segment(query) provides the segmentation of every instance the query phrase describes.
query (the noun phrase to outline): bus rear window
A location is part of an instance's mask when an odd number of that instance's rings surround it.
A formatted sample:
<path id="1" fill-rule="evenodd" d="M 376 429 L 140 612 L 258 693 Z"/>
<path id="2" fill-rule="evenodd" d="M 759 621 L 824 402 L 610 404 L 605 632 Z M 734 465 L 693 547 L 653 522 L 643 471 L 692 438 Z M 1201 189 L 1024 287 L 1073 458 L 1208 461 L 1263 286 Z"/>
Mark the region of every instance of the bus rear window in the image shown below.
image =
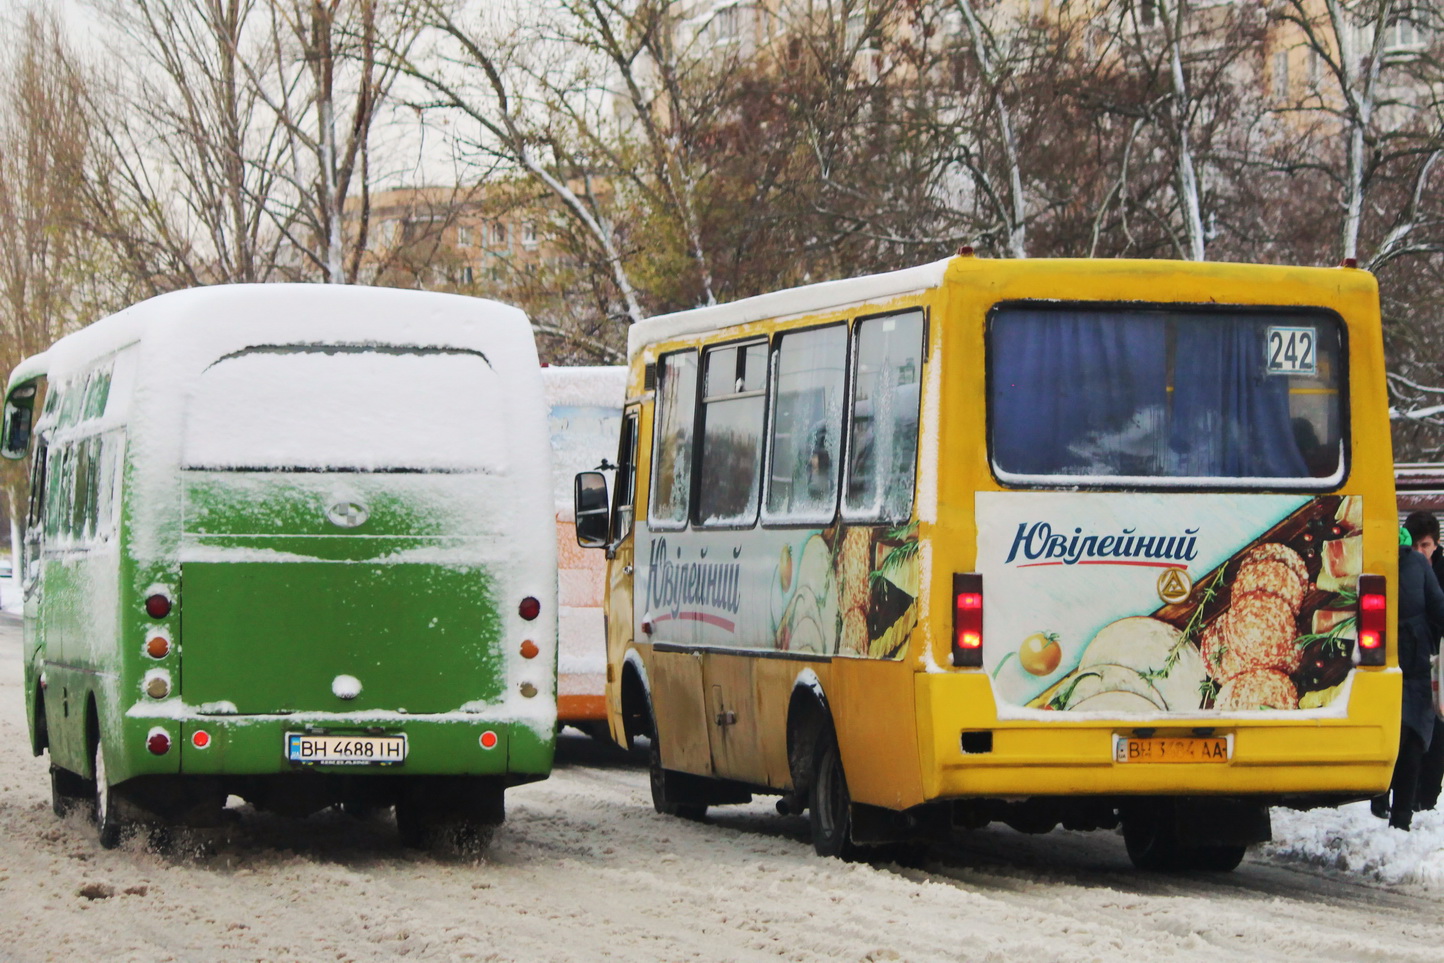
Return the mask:
<path id="1" fill-rule="evenodd" d="M 1328 313 L 1273 310 L 1184 310 L 1159 307 L 1048 305 L 1003 306 L 993 312 L 988 333 L 990 434 L 993 467 L 1001 482 L 1019 484 L 1136 484 L 1169 487 L 1220 484 L 1275 488 L 1326 488 L 1342 480 L 1344 469 L 1343 357 L 1339 319 Z"/>
<path id="2" fill-rule="evenodd" d="M 208 368 L 198 380 L 187 407 L 183 462 L 186 468 L 230 470 L 387 471 L 505 471 L 507 397 L 485 358 L 475 352 L 308 346 L 257 349 L 222 359 Z"/>

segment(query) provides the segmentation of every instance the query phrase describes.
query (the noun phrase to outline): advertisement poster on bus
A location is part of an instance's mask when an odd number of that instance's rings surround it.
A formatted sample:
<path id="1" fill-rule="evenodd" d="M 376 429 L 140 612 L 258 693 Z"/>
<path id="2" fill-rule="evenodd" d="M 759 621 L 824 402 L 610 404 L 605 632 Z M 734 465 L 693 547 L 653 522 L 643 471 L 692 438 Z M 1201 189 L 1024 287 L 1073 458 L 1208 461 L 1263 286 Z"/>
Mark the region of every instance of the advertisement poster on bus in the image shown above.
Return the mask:
<path id="1" fill-rule="evenodd" d="M 1007 492 L 978 494 L 979 566 L 985 584 L 985 661 L 1002 709 L 1138 716 L 1326 709 L 1346 689 L 1356 636 L 1357 584 L 1362 567 L 1362 505 L 1358 496 L 1333 496 L 1101 493 Z"/>
<path id="2" fill-rule="evenodd" d="M 892 659 L 900 658 L 919 617 L 919 563 L 917 525 L 836 525 L 823 529 L 762 529 L 743 538 L 727 531 L 643 532 L 640 538 L 637 603 L 643 638 L 666 642 L 744 649 Z"/>

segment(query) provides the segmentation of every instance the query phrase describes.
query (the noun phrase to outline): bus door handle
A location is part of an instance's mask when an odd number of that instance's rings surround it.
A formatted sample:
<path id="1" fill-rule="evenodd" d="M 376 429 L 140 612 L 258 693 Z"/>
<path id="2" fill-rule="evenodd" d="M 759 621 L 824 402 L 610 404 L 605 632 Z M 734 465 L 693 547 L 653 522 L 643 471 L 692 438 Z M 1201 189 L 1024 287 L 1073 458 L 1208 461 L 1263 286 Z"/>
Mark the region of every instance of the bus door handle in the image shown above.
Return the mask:
<path id="1" fill-rule="evenodd" d="M 725 727 L 735 724 L 737 720 L 736 712 L 726 708 L 721 687 L 715 684 L 712 688 L 716 709 L 715 718 L 717 727 Z"/>

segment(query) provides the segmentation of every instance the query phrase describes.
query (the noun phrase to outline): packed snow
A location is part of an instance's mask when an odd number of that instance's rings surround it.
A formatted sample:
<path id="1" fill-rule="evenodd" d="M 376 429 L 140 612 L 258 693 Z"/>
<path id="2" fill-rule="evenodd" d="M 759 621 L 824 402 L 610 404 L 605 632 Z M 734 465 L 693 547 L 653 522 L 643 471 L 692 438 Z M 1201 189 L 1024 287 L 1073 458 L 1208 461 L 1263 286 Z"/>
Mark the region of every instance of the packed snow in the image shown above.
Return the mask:
<path id="1" fill-rule="evenodd" d="M 19 621 L 9 617 L 0 628 L 0 959 L 25 963 L 63 958 L 125 961 L 622 960 L 835 961 L 1216 960 L 1230 958 L 1436 961 L 1444 928 L 1444 819 L 1421 813 L 1412 835 L 1388 829 L 1361 805 L 1304 814 L 1275 812 L 1276 842 L 1253 853 L 1235 874 L 1159 876 L 1132 871 L 1116 834 L 1056 832 L 1036 837 L 990 827 L 939 844 L 918 868 L 845 863 L 812 854 L 804 818 L 777 816 L 769 800 L 713 810 L 706 823 L 687 822 L 651 812 L 642 752 L 625 755 L 569 733 L 561 737 L 558 768 L 549 781 L 510 790 L 507 821 L 484 858 L 458 861 L 402 849 L 389 818 L 356 818 L 332 811 L 299 821 L 236 807 L 226 828 L 180 834 L 163 850 L 131 840 L 115 851 L 101 850 L 82 814 L 58 819 L 50 812 L 45 759 L 29 755 L 20 685 Z"/>

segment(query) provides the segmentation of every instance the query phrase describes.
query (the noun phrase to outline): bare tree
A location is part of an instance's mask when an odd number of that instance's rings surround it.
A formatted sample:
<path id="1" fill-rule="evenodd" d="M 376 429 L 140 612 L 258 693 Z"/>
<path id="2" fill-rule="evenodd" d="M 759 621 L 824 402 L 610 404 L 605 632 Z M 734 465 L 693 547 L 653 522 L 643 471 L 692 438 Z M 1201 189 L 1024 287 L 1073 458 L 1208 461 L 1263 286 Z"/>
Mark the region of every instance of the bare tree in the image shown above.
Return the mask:
<path id="1" fill-rule="evenodd" d="M 12 41 L 0 59 L 0 368 L 9 372 L 19 360 L 47 349 L 59 337 L 112 308 L 116 293 L 107 282 L 110 273 L 105 254 L 85 228 L 81 189 L 92 144 L 87 109 L 87 79 L 76 67 L 54 15 L 37 9 L 26 12 L 12 28 Z M 12 548 L 25 489 L 23 468 L 7 462 L 0 476 L 8 508 Z"/>
<path id="2" fill-rule="evenodd" d="M 565 52 L 553 47 L 529 47 L 537 38 L 515 29 L 505 38 L 495 23 L 466 16 L 458 0 L 414 0 L 421 24 L 432 32 L 438 44 L 426 50 L 427 57 L 407 57 L 394 47 L 390 52 L 403 72 L 425 84 L 431 95 L 417 106 L 454 111 L 477 125 L 480 134 L 465 145 L 491 160 L 537 181 L 600 250 L 605 269 L 615 287 L 619 305 L 607 313 L 630 323 L 646 316 L 627 267 L 622 238 L 607 206 L 600 203 L 591 182 L 598 169 L 566 127 L 558 124 L 544 92 L 528 85 L 525 78 L 547 73 L 550 68 L 537 66 L 535 58 L 548 58 L 551 65 L 567 74 Z"/>
<path id="3" fill-rule="evenodd" d="M 370 240 L 371 141 L 378 110 L 388 99 L 398 75 L 397 59 L 378 56 L 383 35 L 390 48 L 405 57 L 418 32 L 407 4 L 378 4 L 377 0 L 266 0 L 270 56 L 264 63 L 245 62 L 249 80 L 279 124 L 287 147 L 276 174 L 290 188 L 267 199 L 276 230 L 330 283 L 355 283 Z M 356 224 L 348 230 L 348 201 L 353 198 Z M 269 65 L 273 76 L 262 73 Z"/>

